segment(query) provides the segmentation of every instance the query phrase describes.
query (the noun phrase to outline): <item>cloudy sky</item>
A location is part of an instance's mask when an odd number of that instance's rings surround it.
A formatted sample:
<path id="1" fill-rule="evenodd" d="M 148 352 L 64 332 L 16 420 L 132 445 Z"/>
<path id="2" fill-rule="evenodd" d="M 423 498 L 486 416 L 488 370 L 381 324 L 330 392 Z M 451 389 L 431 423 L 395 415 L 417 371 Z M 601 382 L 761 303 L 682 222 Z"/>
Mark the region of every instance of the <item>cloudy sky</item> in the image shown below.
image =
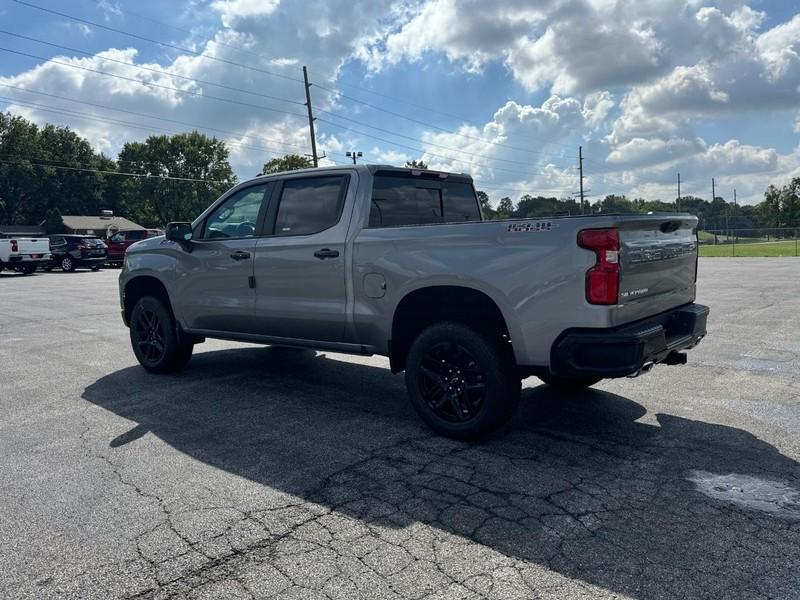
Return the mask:
<path id="1" fill-rule="evenodd" d="M 526 193 L 567 196 L 578 190 L 577 147 L 583 145 L 586 185 L 594 199 L 612 192 L 672 201 L 676 195 L 676 173 L 681 172 L 683 194 L 710 197 L 710 177 L 716 177 L 718 194 L 731 199 L 734 186 L 742 203 L 759 202 L 768 183 L 782 184 L 800 173 L 800 9 L 794 0 L 289 0 L 0 0 L 0 108 L 34 120 L 67 124 L 112 157 L 124 142 L 194 128 L 229 141 L 234 168 L 241 179 L 257 174 L 265 161 L 280 154 L 310 152 L 301 68 L 308 65 L 319 145 L 331 162 L 344 163 L 346 150 L 362 151 L 366 162 L 398 164 L 421 157 L 433 168 L 471 173 L 493 199 Z"/>

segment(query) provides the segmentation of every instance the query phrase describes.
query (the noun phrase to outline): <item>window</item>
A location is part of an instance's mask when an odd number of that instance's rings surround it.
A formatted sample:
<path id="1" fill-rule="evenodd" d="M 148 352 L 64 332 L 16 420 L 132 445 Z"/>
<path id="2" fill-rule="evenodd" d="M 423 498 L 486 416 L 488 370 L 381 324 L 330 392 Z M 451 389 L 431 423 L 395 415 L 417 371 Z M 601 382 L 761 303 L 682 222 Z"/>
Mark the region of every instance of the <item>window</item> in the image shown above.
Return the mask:
<path id="1" fill-rule="evenodd" d="M 275 236 L 307 235 L 320 232 L 338 223 L 343 205 L 345 186 L 347 178 L 343 176 L 329 176 L 298 179 L 289 179 L 284 181 L 275 224 Z"/>
<path id="2" fill-rule="evenodd" d="M 472 185 L 468 183 L 452 182 L 447 182 L 442 185 L 444 212 L 446 221 L 450 222 L 481 221 L 481 216 L 478 201 Z"/>
<path id="3" fill-rule="evenodd" d="M 444 182 L 404 175 L 393 176 L 377 174 L 374 180 L 369 226 L 373 228 L 448 222 L 480 221 L 480 214 L 477 199 L 471 184 L 467 182 Z"/>
<path id="4" fill-rule="evenodd" d="M 267 185 L 265 184 L 244 189 L 232 195 L 213 211 L 206 220 L 205 239 L 233 238 L 250 237 L 255 236 L 259 214 Z"/>
<path id="5" fill-rule="evenodd" d="M 137 230 L 135 231 L 131 231 L 127 232 L 126 239 L 129 241 L 136 241 L 145 239 L 146 235 L 146 230 Z"/>
<path id="6" fill-rule="evenodd" d="M 125 239 L 125 234 L 124 232 L 120 232 L 113 235 L 110 239 L 110 241 L 115 242 L 123 242 Z"/>

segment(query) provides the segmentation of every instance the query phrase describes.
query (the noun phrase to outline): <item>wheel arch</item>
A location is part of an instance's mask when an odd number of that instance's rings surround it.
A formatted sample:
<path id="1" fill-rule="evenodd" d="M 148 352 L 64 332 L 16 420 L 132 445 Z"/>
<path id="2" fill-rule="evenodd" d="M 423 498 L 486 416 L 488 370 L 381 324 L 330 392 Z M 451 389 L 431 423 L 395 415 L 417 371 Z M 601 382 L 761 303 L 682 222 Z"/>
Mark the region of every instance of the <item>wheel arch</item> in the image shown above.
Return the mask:
<path id="1" fill-rule="evenodd" d="M 397 304 L 393 313 L 389 346 L 390 365 L 393 372 L 402 371 L 405 367 L 407 355 L 412 343 L 422 330 L 434 323 L 444 321 L 456 321 L 472 326 L 486 334 L 510 344 L 512 333 L 499 303 L 486 291 L 467 285 L 432 283 L 408 291 Z"/>
<path id="2" fill-rule="evenodd" d="M 161 298 L 165 301 L 168 310 L 174 314 L 172 310 L 172 304 L 166 286 L 158 278 L 151 275 L 139 275 L 127 281 L 123 289 L 123 300 L 124 322 L 129 325 L 131 314 L 136 304 L 142 297 L 150 295 Z"/>

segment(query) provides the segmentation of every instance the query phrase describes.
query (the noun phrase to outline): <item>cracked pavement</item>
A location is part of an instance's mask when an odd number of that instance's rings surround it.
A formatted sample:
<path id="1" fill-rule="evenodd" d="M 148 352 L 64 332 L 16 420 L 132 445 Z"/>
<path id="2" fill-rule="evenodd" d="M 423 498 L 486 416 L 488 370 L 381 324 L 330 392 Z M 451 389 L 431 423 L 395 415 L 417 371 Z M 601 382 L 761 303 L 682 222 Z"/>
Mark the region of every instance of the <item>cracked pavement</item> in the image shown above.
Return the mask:
<path id="1" fill-rule="evenodd" d="M 525 381 L 520 410 L 507 429 L 479 446 L 433 437 L 415 416 L 406 398 L 402 377 L 390 375 L 386 359 L 210 341 L 199 346 L 186 372 L 172 376 L 151 376 L 136 365 L 117 308 L 116 271 L 0 276 L 0 598 L 390 598 L 394 599 L 547 598 L 800 598 L 800 261 L 793 259 L 701 259 L 699 300 L 712 307 L 708 336 L 683 367 L 659 367 L 639 379 L 607 381 L 573 397 L 558 396 L 534 378 Z"/>

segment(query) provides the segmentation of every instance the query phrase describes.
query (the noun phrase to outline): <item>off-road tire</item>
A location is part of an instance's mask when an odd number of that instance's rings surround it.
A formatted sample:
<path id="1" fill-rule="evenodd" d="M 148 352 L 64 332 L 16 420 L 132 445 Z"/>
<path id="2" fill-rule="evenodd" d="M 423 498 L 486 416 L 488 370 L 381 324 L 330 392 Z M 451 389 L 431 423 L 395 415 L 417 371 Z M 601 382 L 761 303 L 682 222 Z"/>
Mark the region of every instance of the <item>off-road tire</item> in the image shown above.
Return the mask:
<path id="1" fill-rule="evenodd" d="M 140 364 L 147 370 L 154 373 L 174 373 L 185 367 L 191 358 L 194 344 L 179 338 L 175 320 L 169 307 L 162 298 L 154 296 L 145 296 L 138 301 L 132 311 L 130 321 L 130 337 L 132 348 Z"/>
<path id="2" fill-rule="evenodd" d="M 405 377 L 408 393 L 413 407 L 429 427 L 439 434 L 460 440 L 479 440 L 504 425 L 514 412 L 520 399 L 520 384 L 510 347 L 505 346 L 500 336 L 496 338 L 460 322 L 447 322 L 435 323 L 423 330 L 413 342 L 407 356 Z M 453 355 L 452 359 L 444 358 Z"/>

